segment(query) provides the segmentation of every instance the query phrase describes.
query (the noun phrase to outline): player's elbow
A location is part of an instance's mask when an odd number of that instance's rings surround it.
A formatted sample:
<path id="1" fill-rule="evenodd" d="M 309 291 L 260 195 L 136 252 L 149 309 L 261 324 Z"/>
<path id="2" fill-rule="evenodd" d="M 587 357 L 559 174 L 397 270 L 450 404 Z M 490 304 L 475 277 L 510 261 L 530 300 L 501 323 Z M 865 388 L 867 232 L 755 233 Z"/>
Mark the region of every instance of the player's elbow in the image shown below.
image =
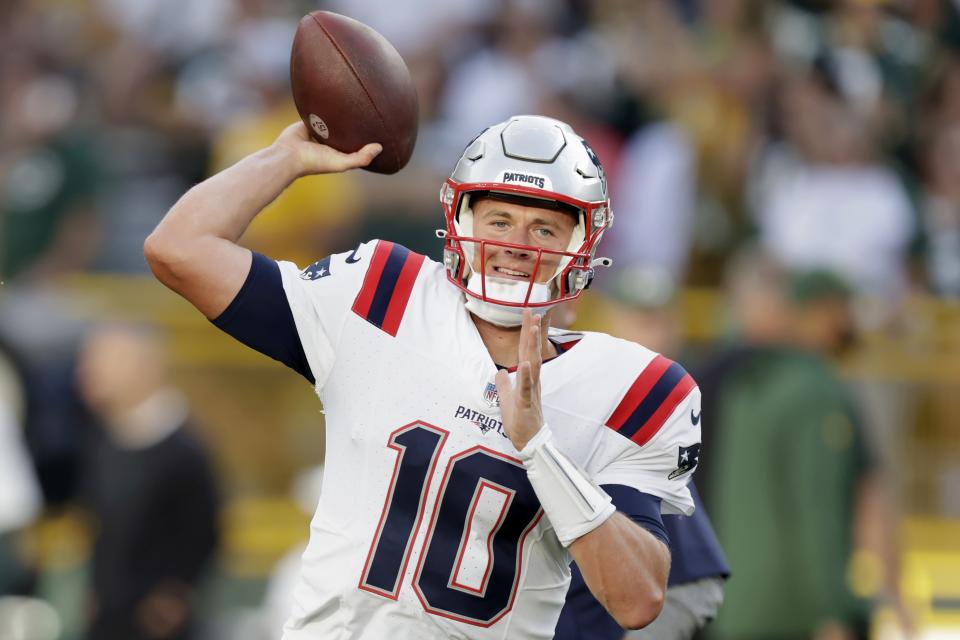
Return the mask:
<path id="1" fill-rule="evenodd" d="M 648 589 L 640 596 L 626 600 L 618 606 L 609 607 L 609 612 L 621 627 L 630 630 L 640 629 L 652 623 L 659 615 L 663 607 L 665 594 L 663 588 L 653 587 Z"/>
<path id="2" fill-rule="evenodd" d="M 145 239 L 143 249 L 146 262 L 156 277 L 165 284 L 169 284 L 175 279 L 178 265 L 184 264 L 189 258 L 186 249 L 182 243 L 161 228 L 157 228 Z"/>
<path id="3" fill-rule="evenodd" d="M 147 263 L 151 268 L 162 263 L 163 257 L 163 245 L 155 229 L 155 231 L 146 237 L 143 247 L 144 257 Z"/>
<path id="4" fill-rule="evenodd" d="M 171 260 L 171 247 L 169 242 L 162 233 L 158 233 L 158 230 L 155 230 L 145 239 L 143 249 L 146 263 L 157 277 L 162 280 L 167 266 Z"/>

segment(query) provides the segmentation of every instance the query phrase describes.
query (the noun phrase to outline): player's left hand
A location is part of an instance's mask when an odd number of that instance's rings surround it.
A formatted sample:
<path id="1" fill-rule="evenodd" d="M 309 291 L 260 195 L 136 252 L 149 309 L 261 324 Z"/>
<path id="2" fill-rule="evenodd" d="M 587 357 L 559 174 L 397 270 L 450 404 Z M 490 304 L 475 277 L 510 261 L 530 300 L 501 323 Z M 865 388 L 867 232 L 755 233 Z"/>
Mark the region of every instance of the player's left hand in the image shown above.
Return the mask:
<path id="1" fill-rule="evenodd" d="M 516 373 L 516 385 L 511 384 L 507 371 L 500 369 L 495 378 L 505 430 L 518 452 L 533 438 L 543 425 L 541 402 L 540 371 L 542 362 L 541 317 L 533 314 L 528 310 L 524 310 L 519 343 L 519 361 Z"/>

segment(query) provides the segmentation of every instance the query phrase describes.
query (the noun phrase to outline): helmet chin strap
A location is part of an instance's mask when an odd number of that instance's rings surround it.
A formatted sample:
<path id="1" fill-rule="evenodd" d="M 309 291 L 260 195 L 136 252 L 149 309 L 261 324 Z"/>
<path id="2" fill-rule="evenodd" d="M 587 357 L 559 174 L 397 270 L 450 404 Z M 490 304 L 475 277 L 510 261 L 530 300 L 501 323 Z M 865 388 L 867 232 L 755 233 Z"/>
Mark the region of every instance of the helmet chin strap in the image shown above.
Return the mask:
<path id="1" fill-rule="evenodd" d="M 543 315 L 554 305 L 532 307 L 510 306 L 498 304 L 467 295 L 465 305 L 468 311 L 493 324 L 504 327 L 516 327 L 521 325 L 524 308 L 529 308 L 532 314 Z M 487 297 L 513 302 L 522 303 L 526 297 L 529 283 L 525 281 L 492 277 L 488 275 L 486 279 L 486 287 Z M 549 285 L 534 282 L 530 294 L 529 303 L 539 303 L 548 302 L 552 297 Z M 478 295 L 482 293 L 482 276 L 474 271 L 469 277 L 467 285 L 468 290 Z"/>

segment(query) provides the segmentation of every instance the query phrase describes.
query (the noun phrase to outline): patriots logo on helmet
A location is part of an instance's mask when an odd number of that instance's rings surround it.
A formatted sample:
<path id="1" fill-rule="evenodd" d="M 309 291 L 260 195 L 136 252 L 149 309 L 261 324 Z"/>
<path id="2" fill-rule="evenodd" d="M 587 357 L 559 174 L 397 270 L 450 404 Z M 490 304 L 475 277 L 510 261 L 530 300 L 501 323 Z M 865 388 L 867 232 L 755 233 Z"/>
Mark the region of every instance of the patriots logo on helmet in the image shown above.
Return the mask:
<path id="1" fill-rule="evenodd" d="M 330 257 L 328 257 L 316 262 L 305 269 L 300 274 L 300 278 L 304 280 L 313 281 L 331 275 L 330 266 Z"/>

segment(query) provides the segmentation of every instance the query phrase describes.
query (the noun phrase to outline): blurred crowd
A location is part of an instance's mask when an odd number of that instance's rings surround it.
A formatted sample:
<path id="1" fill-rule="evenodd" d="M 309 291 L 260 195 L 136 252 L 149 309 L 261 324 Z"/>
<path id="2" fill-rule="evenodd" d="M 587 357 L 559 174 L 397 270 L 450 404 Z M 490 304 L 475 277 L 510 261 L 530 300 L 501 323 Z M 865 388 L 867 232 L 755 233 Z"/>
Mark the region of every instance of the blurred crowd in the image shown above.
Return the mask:
<path id="1" fill-rule="evenodd" d="M 208 0 L 204 2 L 21 0 L 4 4 L 0 33 L 0 136 L 4 177 L 1 275 L 8 281 L 65 269 L 144 271 L 139 243 L 183 188 L 272 139 L 280 125 L 295 119 L 288 91 L 288 50 L 299 16 L 318 7 L 346 13 L 381 30 L 404 54 L 419 90 L 422 122 L 416 158 L 400 179 L 384 180 L 362 175 L 312 180 L 286 194 L 249 240 L 269 252 L 307 259 L 369 233 L 407 230 L 411 244 L 435 254 L 437 245 L 398 218 L 420 216 L 426 229 L 435 225 L 435 187 L 450 170 L 465 140 L 510 114 L 536 111 L 568 120 L 590 140 L 607 168 L 618 217 L 616 256 L 647 267 L 674 282 L 716 284 L 733 250 L 753 239 L 790 268 L 828 267 L 865 294 L 891 301 L 915 289 L 950 298 L 960 295 L 960 237 L 958 227 L 960 144 L 960 20 L 956 3 L 945 0 L 710 0 L 410 0 L 385 3 L 369 0 L 294 1 Z"/>
<path id="2" fill-rule="evenodd" d="M 890 541 L 856 533 L 865 521 L 891 530 L 888 500 L 865 488 L 885 465 L 890 443 L 869 452 L 870 429 L 830 364 L 864 329 L 884 330 L 904 323 L 904 301 L 916 293 L 952 302 L 960 298 L 960 2 L 952 0 L 13 0 L 0 4 L 0 342 L 0 547 L 0 592 L 28 594 L 37 586 L 9 539 L 47 508 L 79 500 L 114 524 L 128 497 L 112 487 L 144 481 L 152 467 L 139 458 L 189 422 L 186 404 L 168 382 L 155 337 L 144 327 L 90 327 L 56 283 L 76 272 L 145 274 L 142 241 L 184 189 L 269 142 L 297 116 L 289 91 L 289 48 L 300 16 L 319 8 L 343 13 L 374 26 L 400 50 L 418 87 L 422 123 L 411 165 L 392 178 L 359 172 L 300 180 L 259 217 L 243 241 L 264 253 L 304 264 L 372 237 L 386 237 L 437 259 L 441 246 L 432 233 L 442 223 L 437 193 L 467 141 L 488 125 L 518 113 L 541 113 L 567 121 L 593 145 L 607 172 L 616 222 L 600 249 L 615 259 L 615 269 L 598 275 L 597 284 L 621 309 L 607 317 L 607 327 L 678 357 L 676 294 L 686 286 L 725 287 L 740 341 L 702 365 L 714 401 L 717 431 L 707 432 L 702 488 L 724 543 L 749 540 L 751 548 L 729 548 L 733 571 L 760 548 L 763 531 L 741 531 L 749 506 L 793 498 L 810 507 L 824 491 L 837 498 L 827 523 L 802 541 L 833 534 L 832 569 L 808 578 L 839 582 L 857 539 L 892 567 Z M 828 436 L 805 449 L 820 484 L 735 501 L 759 480 L 734 473 L 748 464 L 738 428 L 764 429 L 759 413 L 786 429 L 797 408 Z M 137 589 L 157 637 L 170 637 L 192 619 L 188 595 L 213 550 L 217 527 L 184 507 L 197 539 L 190 564 Z M 156 456 L 183 456 L 192 472 L 194 509 L 213 512 L 218 496 L 199 441 L 177 436 L 177 446 Z M 135 536 L 141 524 L 130 521 L 101 529 L 94 562 L 121 581 L 110 535 Z M 789 454 L 766 448 L 754 452 L 774 472 Z M 747 638 L 738 617 L 720 624 L 729 637 Z M 733 611 L 756 598 L 758 593 L 733 590 Z M 94 598 L 112 590 L 101 573 L 90 582 Z M 785 552 L 772 539 L 764 551 L 773 559 Z M 775 399 L 758 408 L 742 404 L 755 396 Z M 773 573 L 757 584 L 768 593 L 779 577 Z M 119 428 L 139 429 L 131 446 Z M 800 512 L 795 527 L 817 525 Z M 799 566 L 816 567 L 813 548 Z M 115 469 L 120 480 L 89 471 Z M 94 626 L 104 609 L 89 606 Z"/>

